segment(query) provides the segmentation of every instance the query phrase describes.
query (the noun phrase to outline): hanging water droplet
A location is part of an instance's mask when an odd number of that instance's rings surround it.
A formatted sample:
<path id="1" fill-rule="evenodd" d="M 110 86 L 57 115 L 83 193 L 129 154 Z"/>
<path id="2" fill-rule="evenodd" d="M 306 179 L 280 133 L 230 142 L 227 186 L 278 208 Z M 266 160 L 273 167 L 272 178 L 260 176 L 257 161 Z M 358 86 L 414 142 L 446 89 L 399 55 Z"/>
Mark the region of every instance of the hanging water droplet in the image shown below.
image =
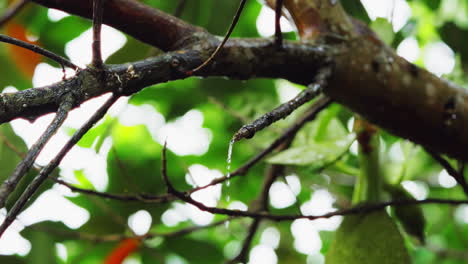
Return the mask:
<path id="1" fill-rule="evenodd" d="M 231 167 L 232 158 L 233 146 L 236 140 L 232 139 L 231 139 L 229 143 L 228 149 L 227 162 L 227 171 L 226 176 L 227 178 L 226 183 L 226 187 L 229 187 L 230 185 L 230 181 L 231 171 L 230 173 Z M 227 194 L 226 199 L 229 203 L 230 200 L 230 196 L 228 191 L 226 189 Z"/>

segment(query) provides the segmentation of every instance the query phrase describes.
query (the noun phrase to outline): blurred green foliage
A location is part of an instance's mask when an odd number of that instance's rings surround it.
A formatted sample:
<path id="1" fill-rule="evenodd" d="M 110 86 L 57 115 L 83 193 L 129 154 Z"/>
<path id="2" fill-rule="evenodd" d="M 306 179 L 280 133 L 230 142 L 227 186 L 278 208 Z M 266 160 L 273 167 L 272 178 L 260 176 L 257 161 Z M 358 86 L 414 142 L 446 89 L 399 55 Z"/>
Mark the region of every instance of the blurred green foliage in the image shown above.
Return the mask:
<path id="1" fill-rule="evenodd" d="M 228 143 L 234 133 L 247 121 L 252 120 L 279 105 L 283 89 L 297 91 L 297 87 L 276 80 L 254 79 L 246 81 L 226 80 L 222 78 L 191 78 L 149 87 L 129 98 L 129 104 L 136 106 L 148 105 L 163 116 L 166 123 L 174 122 L 191 110 L 198 110 L 203 116 L 202 127 L 210 130 L 210 148 L 202 154 L 179 155 L 169 151 L 168 169 L 171 180 L 181 191 L 192 188 L 187 171 L 192 164 L 199 164 L 225 174 Z M 284 208 L 270 208 L 275 213 L 299 213 L 303 204 L 309 201 L 318 190 L 328 190 L 335 199 L 335 208 L 345 207 L 350 203 L 355 179 L 360 171 L 356 152 L 352 146 L 354 136 L 350 131 L 354 115 L 340 105 L 333 104 L 299 132 L 290 149 L 275 153 L 251 169 L 247 175 L 230 180 L 229 185 L 224 184 L 217 206 L 226 207 L 238 200 L 251 207 L 260 191 L 267 166 L 272 163 L 286 165 L 286 175 L 296 175 L 299 180 L 299 191 L 295 194 L 296 202 Z M 31 242 L 32 249 L 27 256 L 0 256 L 0 263 L 100 263 L 119 242 L 98 242 L 78 236 L 79 234 L 132 236 L 132 232 L 126 224 L 129 216 L 142 209 L 151 214 L 152 222 L 149 232 L 157 234 L 172 232 L 196 225 L 186 217 L 174 226 L 163 224 L 163 214 L 181 205 L 181 202 L 156 204 L 105 199 L 89 195 L 77 194 L 66 199 L 88 211 L 91 217 L 84 225 L 74 230 L 61 223 L 46 221 L 28 227 L 20 234 Z M 371 253 L 371 248 L 360 253 L 363 260 L 372 255 L 372 260 L 395 257 L 395 248 L 401 253 L 403 245 L 408 249 L 413 263 L 463 264 L 468 262 L 466 251 L 468 247 L 468 223 L 454 217 L 462 208 L 427 204 L 418 213 L 418 224 L 424 216 L 427 222 L 425 230 L 418 230 L 418 235 L 425 234 L 427 245 L 419 245 L 405 233 L 405 223 L 397 227 L 384 211 L 366 217 L 366 221 L 355 220 L 361 216 L 345 218 L 346 226 L 340 228 L 336 237 L 332 231 L 320 231 L 321 249 L 317 254 L 329 254 L 330 263 L 343 263 L 342 256 L 352 256 L 362 236 L 382 232 L 377 240 L 395 237 L 387 248 Z M 100 152 L 107 139 L 111 144 L 106 155 L 108 182 L 105 191 L 110 193 L 163 195 L 167 191 L 160 176 L 162 140 L 157 140 L 148 126 L 143 124 L 127 126 L 116 116 L 108 116 L 79 142 L 80 147 Z M 424 67 L 425 46 L 441 40 L 455 51 L 457 62 L 454 71 L 444 77 L 466 87 L 466 69 L 468 57 L 468 3 L 464 0 L 407 0 L 412 14 L 403 28 L 397 32 L 392 31 L 392 22 L 382 17 L 372 22 L 359 0 L 343 1 L 346 8 L 353 16 L 366 22 L 395 50 L 407 37 L 416 39 L 421 51 L 415 63 Z M 246 234 L 250 219 L 234 219 L 229 224 L 212 227 L 183 236 L 167 237 L 162 236 L 146 240 L 131 258 L 142 263 L 222 263 L 224 259 L 235 256 Z M 461 199 L 465 196 L 459 187 L 443 188 L 437 180 L 442 169 L 418 146 L 383 132 L 380 138 L 382 153 L 381 167 L 385 175 L 385 182 L 395 188 L 414 186 L 428 197 Z M 49 20 L 46 8 L 32 5 L 15 18 L 37 37 L 42 46 L 64 56 L 66 44 L 91 27 L 90 22 L 80 17 L 69 16 L 56 21 Z M 214 34 L 223 35 L 228 27 L 238 4 L 238 0 L 191 0 L 182 14 L 182 19 L 207 29 Z M 259 133 L 253 139 L 235 144 L 231 168 L 237 168 L 269 144 L 304 111 L 305 106 L 286 119 Z M 274 226 L 280 233 L 280 241 L 276 252 L 279 263 L 313 263 L 293 246 L 298 241 L 291 231 L 291 223 L 264 221 L 251 244 L 256 247 L 261 241 L 261 234 L 267 227 Z M 159 54 L 158 50 L 128 36 L 126 44 L 108 59 L 107 63 L 124 63 Z M 0 60 L 4 66 L 0 68 L 0 87 L 13 86 L 20 90 L 31 87 L 31 81 L 19 74 L 6 51 L 4 44 L 0 44 Z M 255 25 L 262 6 L 258 1 L 249 1 L 232 36 L 239 37 L 260 37 Z M 5 179 L 12 171 L 19 158 L 0 138 L 0 179 Z M 0 133 L 19 150 L 25 152 L 26 148 L 22 140 L 6 123 L 0 129 Z M 145 0 L 141 1 L 171 14 L 175 11 L 178 1 Z M 76 187 L 95 189 L 84 170 L 75 170 Z M 56 245 L 66 247 L 67 259 L 57 256 Z M 291 192 L 294 186 L 283 176 L 277 181 L 290 184 Z M 6 9 L 4 1 L 0 1 L 0 13 Z M 350 238 L 347 230 L 358 227 Z M 368 240 L 364 246 L 370 248 L 374 240 Z M 384 192 L 387 198 L 395 195 L 390 192 Z M 38 195 L 53 184 L 49 182 Z M 396 211 L 396 218 L 406 218 Z M 217 215 L 212 221 L 225 219 Z M 18 191 L 24 190 L 23 182 Z M 33 176 L 31 172 L 26 182 Z M 15 193 L 13 200 L 20 194 Z"/>

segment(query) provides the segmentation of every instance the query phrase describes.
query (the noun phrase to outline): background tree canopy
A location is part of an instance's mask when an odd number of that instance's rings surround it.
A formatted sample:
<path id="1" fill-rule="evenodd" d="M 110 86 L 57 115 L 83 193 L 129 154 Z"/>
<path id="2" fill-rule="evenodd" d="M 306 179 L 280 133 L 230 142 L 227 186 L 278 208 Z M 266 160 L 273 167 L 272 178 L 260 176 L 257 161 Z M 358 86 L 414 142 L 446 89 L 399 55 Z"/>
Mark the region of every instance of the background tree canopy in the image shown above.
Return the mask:
<path id="1" fill-rule="evenodd" d="M 74 108 L 24 176 L 2 202 L 5 190 L 0 187 L 0 220 L 11 214 L 37 174 L 48 177 L 20 209 L 25 208 L 0 238 L 0 263 L 328 263 L 435 263 L 452 264 L 468 262 L 468 186 L 464 178 L 466 113 L 465 91 L 458 88 L 467 86 L 466 70 L 468 55 L 468 2 L 463 0 L 348 0 L 341 3 L 348 14 L 371 28 L 341 17 L 338 0 L 285 0 L 283 36 L 287 41 L 280 50 L 271 42 L 274 31 L 274 1 L 248 0 L 231 38 L 264 38 L 232 40 L 212 63 L 191 78 L 187 73 L 206 59 L 220 40 L 211 35 L 224 35 L 239 4 L 239 0 L 107 0 L 104 9 L 104 24 L 102 31 L 102 53 L 106 68 L 88 67 L 92 57 L 92 22 L 91 1 L 34 0 L 30 1 L 0 1 L 1 33 L 39 46 L 65 58 L 83 69 L 77 71 L 67 68 L 65 76 L 57 62 L 14 45 L 0 43 L 0 85 L 2 102 L 0 106 L 0 178 L 5 186 L 21 161 L 55 117 L 51 112 L 66 113 L 69 106 Z M 118 99 L 103 118 L 78 141 L 53 172 L 45 173 L 61 148 L 107 100 Z M 285 118 L 261 130 L 257 124 L 278 117 L 274 109 L 298 95 L 307 102 Z M 231 161 L 227 163 L 230 141 L 242 126 L 253 138 L 240 140 L 233 145 Z M 325 93 L 312 99 L 308 97 L 314 81 Z M 2 21 L 15 5 L 21 7 L 10 20 Z M 371 63 L 364 63 L 367 53 L 372 53 Z M 392 55 L 394 50 L 411 64 Z M 164 14 L 179 16 L 186 24 Z M 441 75 L 455 84 L 440 80 Z M 44 86 L 48 89 L 26 89 Z"/>

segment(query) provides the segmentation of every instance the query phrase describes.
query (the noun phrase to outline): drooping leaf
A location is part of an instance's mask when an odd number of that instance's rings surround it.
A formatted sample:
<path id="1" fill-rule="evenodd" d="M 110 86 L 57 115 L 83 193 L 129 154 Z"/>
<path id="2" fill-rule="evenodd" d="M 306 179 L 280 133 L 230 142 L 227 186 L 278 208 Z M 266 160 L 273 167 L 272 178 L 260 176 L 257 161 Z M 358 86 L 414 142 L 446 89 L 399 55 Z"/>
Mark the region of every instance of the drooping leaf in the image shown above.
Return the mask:
<path id="1" fill-rule="evenodd" d="M 396 206 L 392 207 L 393 215 L 398 219 L 401 224 L 403 228 L 408 234 L 413 236 L 417 238 L 421 243 L 425 244 L 425 236 L 424 232 L 425 226 L 425 218 L 421 206 L 415 205 L 408 206 Z M 405 190 L 399 187 L 395 186 L 387 186 L 386 189 L 390 194 L 393 200 L 416 200 L 413 196 Z"/>

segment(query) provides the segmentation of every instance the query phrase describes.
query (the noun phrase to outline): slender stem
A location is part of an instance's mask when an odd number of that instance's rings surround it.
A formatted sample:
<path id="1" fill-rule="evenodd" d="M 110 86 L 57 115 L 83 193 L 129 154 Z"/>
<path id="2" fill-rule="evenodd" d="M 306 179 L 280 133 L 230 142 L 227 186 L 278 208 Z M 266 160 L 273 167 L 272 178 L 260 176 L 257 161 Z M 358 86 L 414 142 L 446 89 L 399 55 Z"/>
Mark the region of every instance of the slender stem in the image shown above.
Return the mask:
<path id="1" fill-rule="evenodd" d="M 225 176 L 214 180 L 210 183 L 206 185 L 198 187 L 190 191 L 190 193 L 196 192 L 196 191 L 207 188 L 207 187 L 221 183 L 236 176 L 243 175 L 252 167 L 277 148 L 284 143 L 301 128 L 309 121 L 313 120 L 316 116 L 333 101 L 329 98 L 325 96 L 318 98 L 307 112 L 307 114 L 290 127 L 279 137 L 266 148 L 254 157 L 248 161 L 241 167 L 230 173 L 229 177 Z"/>
<path id="2" fill-rule="evenodd" d="M 207 60 L 206 60 L 200 65 L 194 69 L 186 73 L 189 75 L 191 75 L 195 72 L 199 71 L 211 62 L 223 47 L 229 38 L 238 22 L 239 19 L 242 12 L 247 1 L 248 0 L 241 0 L 240 4 L 238 8 L 231 24 L 225 36 L 222 41 L 217 47 Z"/>
<path id="3" fill-rule="evenodd" d="M 280 22 L 280 19 L 282 15 L 283 0 L 276 0 L 275 11 L 275 46 L 279 49 L 281 49 L 283 40 Z"/>
<path id="4" fill-rule="evenodd" d="M 32 51 L 36 53 L 44 56 L 50 59 L 55 61 L 61 65 L 65 66 L 76 70 L 80 68 L 65 58 L 58 55 L 52 52 L 42 48 L 36 45 L 25 42 L 2 34 L 0 34 L 0 42 L 3 42 L 12 44 Z"/>
<path id="5" fill-rule="evenodd" d="M 328 218 L 339 215 L 347 215 L 368 213 L 386 208 L 388 206 L 407 206 L 421 204 L 448 204 L 453 205 L 468 204 L 468 200 L 453 200 L 432 198 L 423 200 L 399 200 L 384 202 L 362 204 L 348 209 L 344 209 L 320 215 L 277 215 L 264 212 L 257 212 L 237 210 L 207 206 L 204 204 L 193 199 L 190 195 L 178 191 L 172 184 L 169 179 L 167 172 L 166 147 L 164 147 L 162 153 L 162 170 L 161 170 L 163 181 L 166 185 L 168 192 L 173 194 L 181 200 L 194 206 L 200 210 L 214 214 L 225 215 L 230 216 L 268 219 L 275 221 L 289 221 L 297 219 L 307 219 L 312 220 Z"/>
<path id="6" fill-rule="evenodd" d="M 316 81 L 298 94 L 298 95 L 289 101 L 277 107 L 271 111 L 263 115 L 250 124 L 245 125 L 240 128 L 236 133 L 233 138 L 234 141 L 238 141 L 244 138 L 252 138 L 255 134 L 257 132 L 269 126 L 273 123 L 286 117 L 292 113 L 295 110 L 319 95 L 323 87 L 325 87 L 328 79 L 332 72 L 331 67 L 326 66 L 320 70 L 316 77 Z"/>
<path id="7" fill-rule="evenodd" d="M 71 149 L 82 137 L 86 132 L 90 129 L 104 116 L 107 111 L 120 96 L 117 94 L 113 94 L 93 115 L 84 125 L 79 128 L 60 151 L 49 164 L 42 169 L 38 176 L 36 176 L 13 206 L 9 211 L 4 221 L 0 226 L 0 238 L 6 230 L 17 216 L 22 210 L 28 201 L 40 186 L 60 163 L 65 156 Z"/>
<path id="8" fill-rule="evenodd" d="M 466 196 L 467 195 L 468 197 L 468 184 L 465 177 L 464 178 L 463 170 L 459 171 L 458 171 L 453 167 L 451 166 L 449 162 L 437 153 L 433 151 L 426 147 L 425 149 L 433 158 L 435 160 L 446 170 L 449 175 L 453 177 L 456 181 L 462 188 Z M 464 165 L 459 167 L 464 168 Z"/>
<path id="9" fill-rule="evenodd" d="M 103 13 L 103 4 L 105 0 L 93 0 L 93 35 L 92 52 L 93 50 L 92 59 L 92 64 L 95 68 L 100 69 L 103 67 L 103 63 L 101 51 L 101 32 Z"/>
<path id="10" fill-rule="evenodd" d="M 73 95 L 68 93 L 65 97 L 59 108 L 55 117 L 45 131 L 41 136 L 35 143 L 28 152 L 24 158 L 17 166 L 11 176 L 3 182 L 3 183 L 0 187 L 0 208 L 4 207 L 10 194 L 14 191 L 19 182 L 32 166 L 35 160 L 45 145 L 50 139 L 58 130 L 61 126 L 65 120 L 69 112 L 72 108 L 74 103 Z"/>

